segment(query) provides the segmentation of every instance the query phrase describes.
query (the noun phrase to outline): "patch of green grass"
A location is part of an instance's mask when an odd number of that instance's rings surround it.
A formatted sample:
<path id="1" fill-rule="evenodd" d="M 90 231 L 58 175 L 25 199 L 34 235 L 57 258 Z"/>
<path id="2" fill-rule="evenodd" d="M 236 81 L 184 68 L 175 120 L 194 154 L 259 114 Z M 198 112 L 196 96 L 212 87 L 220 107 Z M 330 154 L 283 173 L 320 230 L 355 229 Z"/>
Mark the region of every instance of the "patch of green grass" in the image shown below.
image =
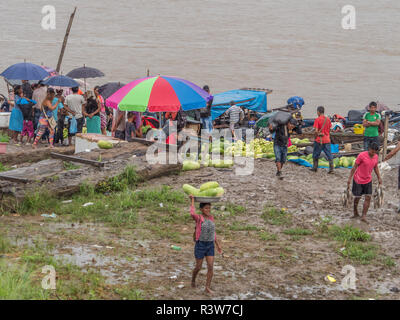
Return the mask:
<path id="1" fill-rule="evenodd" d="M 226 211 L 227 211 L 233 216 L 242 214 L 246 211 L 245 207 L 238 205 L 237 205 L 233 203 L 225 203 Z"/>
<path id="2" fill-rule="evenodd" d="M 144 293 L 140 290 L 135 289 L 131 288 L 115 288 L 114 291 L 122 300 L 142 300 L 144 299 L 143 294 Z"/>
<path id="3" fill-rule="evenodd" d="M 287 211 L 278 209 L 276 208 L 267 206 L 264 210 L 263 215 L 262 213 L 261 218 L 265 220 L 268 223 L 272 225 L 287 225 L 291 224 L 292 220 L 292 217 Z"/>
<path id="4" fill-rule="evenodd" d="M 22 265 L 11 265 L 5 262 L 0 261 L 0 300 L 32 300 L 47 299 L 50 292 L 42 289 L 39 283 L 33 281 L 32 276 L 33 270 L 28 268 L 26 264 Z"/>
<path id="5" fill-rule="evenodd" d="M 364 265 L 366 264 L 370 264 L 371 262 L 377 258 L 378 254 L 379 247 L 375 245 L 361 243 L 359 242 L 350 242 L 346 244 L 345 250 L 338 252 L 340 253 L 345 257 Z"/>
<path id="6" fill-rule="evenodd" d="M 69 171 L 79 169 L 82 167 L 80 166 L 75 164 L 69 161 L 63 161 L 63 165 L 64 169 L 65 170 Z"/>
<path id="7" fill-rule="evenodd" d="M 86 197 L 93 197 L 95 194 L 95 186 L 92 184 L 86 181 L 83 181 L 80 186 L 80 190 L 79 194 Z"/>
<path id="8" fill-rule="evenodd" d="M 0 162 L 0 172 L 9 171 L 11 168 L 4 165 Z"/>
<path id="9" fill-rule="evenodd" d="M 135 167 L 131 166 L 127 166 L 123 172 L 117 176 L 109 178 L 108 180 L 98 183 L 95 188 L 96 192 L 103 193 L 120 192 L 136 186 L 140 181 L 139 177 L 137 174 Z"/>
<path id="10" fill-rule="evenodd" d="M 359 229 L 349 225 L 342 227 L 335 225 L 328 227 L 328 235 L 345 247 L 337 250 L 340 255 L 353 261 L 365 265 L 373 263 L 383 265 L 390 268 L 396 265 L 395 261 L 391 258 L 382 253 L 379 245 L 367 243 L 371 240 L 371 235 Z"/>
<path id="11" fill-rule="evenodd" d="M 2 254 L 11 252 L 12 248 L 12 246 L 10 242 L 4 237 L 0 234 L 0 254 Z"/>
<path id="12" fill-rule="evenodd" d="M 350 241 L 355 241 L 366 242 L 371 240 L 371 236 L 367 233 L 357 228 L 353 228 L 355 227 L 348 225 L 344 227 L 334 226 L 330 227 L 329 234 L 337 241 L 343 241 L 341 242 Z"/>
<path id="13" fill-rule="evenodd" d="M 292 228 L 294 229 L 290 229 L 284 230 L 284 232 L 283 233 L 287 235 L 297 236 L 301 236 L 312 235 L 313 233 L 313 231 L 308 229 L 296 228 Z"/>
<path id="14" fill-rule="evenodd" d="M 183 192 L 173 190 L 167 186 L 162 186 L 161 189 L 149 189 L 135 192 L 134 195 L 135 201 L 138 203 L 139 207 L 147 207 L 151 206 L 155 209 L 160 211 L 164 211 L 173 212 L 175 205 L 180 204 L 185 204 L 188 202 L 187 197 Z M 162 204 L 162 206 L 159 205 Z"/>
<path id="15" fill-rule="evenodd" d="M 329 230 L 329 226 L 331 225 L 332 221 L 333 220 L 331 216 L 327 216 L 325 217 L 321 217 L 319 222 L 314 223 L 314 225 L 319 228 L 318 229 L 320 233 L 320 235 L 324 236 L 327 234 Z"/>
<path id="16" fill-rule="evenodd" d="M 389 256 L 386 256 L 382 257 L 382 263 L 386 266 L 390 268 L 394 267 L 396 266 L 396 262 L 390 257 Z"/>
<path id="17" fill-rule="evenodd" d="M 181 243 L 182 241 L 181 234 L 174 229 L 173 227 L 167 226 L 163 226 L 152 224 L 147 227 L 149 229 L 157 236 L 161 239 L 168 239 L 175 243 Z"/>
<path id="18" fill-rule="evenodd" d="M 0 143 L 9 143 L 10 139 L 10 137 L 5 133 L 0 132 Z"/>
<path id="19" fill-rule="evenodd" d="M 86 271 L 82 271 L 78 266 L 65 262 L 58 258 L 55 258 L 51 246 L 45 246 L 37 241 L 34 246 L 28 247 L 24 247 L 24 251 L 18 260 L 0 260 L 0 299 L 60 299 L 64 300 L 115 299 L 143 299 L 141 291 L 135 290 L 131 284 L 122 286 L 118 286 L 106 285 L 105 278 L 96 270 L 90 268 Z M 44 265 L 49 265 L 53 266 L 56 272 L 56 290 L 44 290 L 41 286 L 41 281 L 47 275 L 41 272 Z"/>
<path id="20" fill-rule="evenodd" d="M 277 240 L 277 236 L 276 234 L 272 234 L 266 231 L 263 231 L 259 233 L 259 238 L 263 241 L 275 241 Z"/>
<path id="21" fill-rule="evenodd" d="M 29 214 L 33 215 L 39 213 L 43 214 L 44 213 L 49 213 L 50 211 L 54 212 L 59 206 L 60 201 L 51 195 L 49 191 L 38 190 L 40 191 L 30 192 L 32 193 L 27 193 L 21 203 L 17 204 L 17 212 L 21 214 Z"/>
<path id="22" fill-rule="evenodd" d="M 147 189 L 140 191 L 127 190 L 115 193 L 108 197 L 94 192 L 91 188 L 85 187 L 86 192 L 72 197 L 72 203 L 60 206 L 55 213 L 61 215 L 66 214 L 70 214 L 73 220 L 80 221 L 86 221 L 103 222 L 108 223 L 115 227 L 122 227 L 131 228 L 135 227 L 138 221 L 139 210 L 144 209 L 147 211 L 145 217 L 146 220 L 156 223 L 177 223 L 190 220 L 190 214 L 181 214 L 179 206 L 187 203 L 187 198 L 183 193 L 172 190 L 170 187 L 165 186 L 155 189 Z M 93 205 L 85 207 L 82 205 L 91 201 Z"/>
<path id="23" fill-rule="evenodd" d="M 239 222 L 233 222 L 229 227 L 230 230 L 235 231 L 256 231 L 260 230 L 260 228 L 256 226 L 252 225 L 246 225 Z"/>
<path id="24" fill-rule="evenodd" d="M 114 181 L 120 183 L 118 187 L 113 186 L 111 189 L 123 190 L 113 193 L 106 197 L 102 194 L 97 192 L 95 186 L 87 182 L 83 182 L 80 187 L 80 192 L 71 197 L 72 203 L 63 204 L 61 199 L 54 196 L 48 191 L 42 189 L 28 194 L 25 197 L 20 203 L 13 204 L 12 208 L 2 208 L 2 212 L 14 212 L 22 214 L 29 214 L 33 215 L 53 212 L 58 215 L 67 215 L 74 221 L 82 222 L 86 221 L 107 223 L 116 228 L 124 227 L 129 228 L 134 228 L 138 222 L 139 211 L 143 209 L 150 213 L 149 216 L 156 223 L 166 223 L 173 224 L 190 221 L 190 216 L 188 212 L 182 213 L 182 206 L 188 202 L 187 196 L 183 192 L 172 190 L 169 186 L 164 186 L 157 188 L 133 191 L 129 188 L 136 186 L 139 180 L 134 168 L 128 166 Z M 90 202 L 94 204 L 87 206 L 82 205 Z M 150 216 L 154 213 L 158 213 L 158 215 Z"/>

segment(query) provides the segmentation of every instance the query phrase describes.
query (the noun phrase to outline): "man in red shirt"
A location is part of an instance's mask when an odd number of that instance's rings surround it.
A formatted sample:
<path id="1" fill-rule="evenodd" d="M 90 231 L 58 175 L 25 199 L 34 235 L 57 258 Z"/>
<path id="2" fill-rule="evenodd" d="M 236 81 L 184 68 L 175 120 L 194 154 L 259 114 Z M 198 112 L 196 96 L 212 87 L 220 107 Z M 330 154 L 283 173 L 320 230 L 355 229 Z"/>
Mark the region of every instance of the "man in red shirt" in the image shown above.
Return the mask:
<path id="1" fill-rule="evenodd" d="M 331 126 L 331 122 L 329 118 L 324 115 L 324 107 L 320 106 L 317 109 L 318 118 L 315 121 L 313 126 L 315 129 L 315 136 L 316 136 L 314 144 L 313 155 L 313 166 L 312 171 L 317 172 L 318 166 L 318 161 L 322 150 L 328 158 L 329 164 L 329 173 L 333 173 L 334 164 L 333 163 L 333 158 L 331 152 L 330 130 Z"/>
<path id="2" fill-rule="evenodd" d="M 364 152 L 360 153 L 356 160 L 355 164 L 351 171 L 348 181 L 348 188 L 350 188 L 351 181 L 354 175 L 353 185 L 352 190 L 354 197 L 354 214 L 353 218 L 359 218 L 358 209 L 358 205 L 360 200 L 363 195 L 365 195 L 363 210 L 361 220 L 366 223 L 367 223 L 366 217 L 370 204 L 372 193 L 372 171 L 374 170 L 377 176 L 380 186 L 382 182 L 378 166 L 378 158 L 379 146 L 375 143 L 371 143 L 369 146 L 369 150 Z"/>

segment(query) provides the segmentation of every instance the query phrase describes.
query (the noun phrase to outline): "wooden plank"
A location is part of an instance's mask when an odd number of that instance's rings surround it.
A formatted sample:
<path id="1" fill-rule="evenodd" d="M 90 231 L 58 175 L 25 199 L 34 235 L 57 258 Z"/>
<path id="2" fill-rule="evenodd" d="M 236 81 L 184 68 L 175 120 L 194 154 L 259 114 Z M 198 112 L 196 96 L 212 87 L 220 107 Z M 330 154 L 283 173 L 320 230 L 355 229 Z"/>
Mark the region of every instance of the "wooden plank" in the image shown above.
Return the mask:
<path id="1" fill-rule="evenodd" d="M 255 91 L 263 91 L 267 93 L 267 94 L 271 94 L 273 91 L 274 90 L 263 88 L 242 88 L 239 90 Z"/>
<path id="2" fill-rule="evenodd" d="M 387 147 L 388 135 L 389 119 L 389 115 L 385 114 L 384 134 L 383 149 L 382 160 L 383 162 L 387 154 Z"/>
<path id="3" fill-rule="evenodd" d="M 53 158 L 60 159 L 68 161 L 76 162 L 90 165 L 98 167 L 104 167 L 105 163 L 106 162 L 101 162 L 93 160 L 85 159 L 74 156 L 70 156 L 62 154 L 54 153 L 50 153 L 50 156 Z"/>
<path id="4" fill-rule="evenodd" d="M 134 137 L 132 138 L 131 138 L 133 142 L 137 142 L 147 146 L 154 144 L 157 141 L 151 141 L 141 138 Z"/>
<path id="5" fill-rule="evenodd" d="M 27 179 L 16 177 L 4 175 L 0 175 L 0 180 L 4 180 L 14 182 L 27 184 L 26 183 L 32 181 Z"/>
<path id="6" fill-rule="evenodd" d="M 354 151 L 339 153 L 334 154 L 337 155 L 340 157 L 347 156 L 357 156 L 362 152 L 365 150 L 356 150 L 358 151 Z"/>

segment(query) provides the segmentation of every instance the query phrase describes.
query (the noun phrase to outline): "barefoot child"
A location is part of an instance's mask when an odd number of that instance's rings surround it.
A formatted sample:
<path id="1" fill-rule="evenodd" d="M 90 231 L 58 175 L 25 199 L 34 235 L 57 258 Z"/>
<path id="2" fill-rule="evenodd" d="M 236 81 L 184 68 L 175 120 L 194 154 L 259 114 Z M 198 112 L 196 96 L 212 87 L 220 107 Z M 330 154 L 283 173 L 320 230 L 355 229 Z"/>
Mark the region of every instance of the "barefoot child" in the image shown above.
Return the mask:
<path id="1" fill-rule="evenodd" d="M 220 243 L 216 236 L 214 220 L 213 216 L 210 215 L 211 207 L 210 203 L 201 203 L 200 206 L 201 215 L 195 213 L 194 197 L 190 195 L 191 203 L 190 214 L 196 222 L 195 238 L 196 242 L 194 250 L 196 262 L 196 265 L 193 271 L 192 278 L 192 287 L 195 287 L 196 277 L 202 266 L 204 257 L 206 258 L 207 266 L 208 270 L 205 291 L 210 294 L 213 293 L 210 287 L 213 275 L 214 253 L 214 241 L 217 247 L 218 253 L 222 254 Z"/>

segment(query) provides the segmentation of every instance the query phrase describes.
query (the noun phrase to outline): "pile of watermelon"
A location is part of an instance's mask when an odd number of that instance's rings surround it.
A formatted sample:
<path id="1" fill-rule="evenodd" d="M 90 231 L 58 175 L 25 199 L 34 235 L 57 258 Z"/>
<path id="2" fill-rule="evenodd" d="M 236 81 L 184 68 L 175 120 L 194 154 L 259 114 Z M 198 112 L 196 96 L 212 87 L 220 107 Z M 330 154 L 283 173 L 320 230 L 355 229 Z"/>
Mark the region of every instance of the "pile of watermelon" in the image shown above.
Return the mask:
<path id="1" fill-rule="evenodd" d="M 220 197 L 225 193 L 224 188 L 220 187 L 219 183 L 215 181 L 210 181 L 212 182 L 208 182 L 201 185 L 200 189 L 198 189 L 188 184 L 184 184 L 182 187 L 183 190 L 186 194 L 198 197 Z"/>
<path id="2" fill-rule="evenodd" d="M 275 157 L 273 147 L 273 142 L 262 139 L 256 138 L 247 144 L 240 140 L 233 143 L 226 141 L 218 141 L 210 144 L 208 149 L 209 153 L 217 153 L 234 157 L 248 157 L 257 159 L 261 158 L 265 158 L 274 159 Z M 293 145 L 287 149 L 289 153 L 296 152 L 299 150 L 296 146 Z M 206 144 L 203 144 L 201 151 L 203 153 L 207 148 Z"/>
<path id="3" fill-rule="evenodd" d="M 194 159 L 196 155 L 192 155 L 190 156 L 190 160 L 184 160 L 183 163 L 183 171 L 188 171 L 197 170 L 201 168 L 201 163 L 205 167 L 225 168 L 229 168 L 233 167 L 234 163 L 233 160 L 227 160 L 229 159 L 224 160 L 220 159 L 221 160 L 211 160 L 211 156 L 207 154 L 205 158 L 201 161 L 201 155 L 199 160 Z"/>

